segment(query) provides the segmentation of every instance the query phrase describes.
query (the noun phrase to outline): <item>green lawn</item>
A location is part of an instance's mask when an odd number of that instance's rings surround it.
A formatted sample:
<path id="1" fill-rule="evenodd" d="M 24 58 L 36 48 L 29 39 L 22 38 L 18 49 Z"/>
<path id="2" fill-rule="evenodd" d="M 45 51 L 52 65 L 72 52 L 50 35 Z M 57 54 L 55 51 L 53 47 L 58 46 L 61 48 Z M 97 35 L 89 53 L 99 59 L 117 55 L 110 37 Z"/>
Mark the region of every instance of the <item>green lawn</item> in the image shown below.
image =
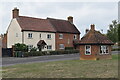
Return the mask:
<path id="1" fill-rule="evenodd" d="M 49 62 L 39 63 L 23 64 L 18 64 L 13 66 L 3 67 L 2 74 L 3 72 L 2 77 L 5 78 L 117 78 L 118 76 L 118 57 L 117 55 L 113 55 L 113 59 L 111 60 L 100 60 L 96 61 L 90 60 L 91 61 L 85 60 L 73 60 L 59 61 Z"/>

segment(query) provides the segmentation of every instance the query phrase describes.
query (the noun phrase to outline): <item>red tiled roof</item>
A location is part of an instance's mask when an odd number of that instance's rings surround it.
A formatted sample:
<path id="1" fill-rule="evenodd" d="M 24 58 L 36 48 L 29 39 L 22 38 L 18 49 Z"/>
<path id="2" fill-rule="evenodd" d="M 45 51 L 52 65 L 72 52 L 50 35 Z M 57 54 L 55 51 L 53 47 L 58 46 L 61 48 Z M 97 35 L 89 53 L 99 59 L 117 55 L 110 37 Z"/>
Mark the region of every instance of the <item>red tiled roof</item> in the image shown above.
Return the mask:
<path id="1" fill-rule="evenodd" d="M 19 16 L 17 19 L 17 20 L 19 24 L 22 29 L 22 30 L 26 30 L 37 31 L 45 31 L 52 32 L 56 32 L 56 31 L 49 22 L 48 20 L 44 19 L 35 18 L 22 16 Z"/>
<path id="2" fill-rule="evenodd" d="M 76 25 L 71 24 L 69 21 L 65 20 L 54 19 L 50 18 L 44 19 L 37 18 L 22 16 L 20 16 L 16 18 L 19 24 L 23 31 L 25 30 L 28 31 L 36 31 L 51 32 L 56 32 L 71 33 L 78 33 L 79 34 L 80 33 L 76 27 L 74 26 Z"/>
<path id="3" fill-rule="evenodd" d="M 75 25 L 70 23 L 69 21 L 57 19 L 49 18 L 47 18 L 56 30 L 57 32 L 61 32 L 65 33 L 63 32 L 70 33 L 75 33 L 80 34 L 79 30 L 75 27 Z"/>
<path id="4" fill-rule="evenodd" d="M 112 46 L 113 43 L 110 39 L 106 38 L 108 37 L 102 34 L 98 31 L 94 30 L 91 29 L 87 34 L 86 32 L 86 35 L 81 38 L 80 44 L 111 44 Z"/>

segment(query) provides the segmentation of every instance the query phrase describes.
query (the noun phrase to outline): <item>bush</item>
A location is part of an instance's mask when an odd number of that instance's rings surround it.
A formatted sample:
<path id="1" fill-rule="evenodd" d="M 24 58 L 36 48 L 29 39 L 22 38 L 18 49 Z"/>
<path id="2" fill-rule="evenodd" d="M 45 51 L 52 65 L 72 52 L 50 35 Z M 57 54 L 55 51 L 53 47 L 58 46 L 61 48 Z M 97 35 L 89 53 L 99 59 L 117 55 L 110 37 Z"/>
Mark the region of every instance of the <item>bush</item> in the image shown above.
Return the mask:
<path id="1" fill-rule="evenodd" d="M 33 56 L 37 56 L 50 55 L 55 55 L 66 54 L 70 54 L 79 53 L 79 50 L 62 50 L 60 51 L 37 51 L 25 52 L 24 51 L 24 55 L 23 53 L 24 57 Z"/>
<path id="2" fill-rule="evenodd" d="M 14 45 L 14 50 L 17 51 L 27 52 L 28 50 L 27 46 L 24 44 L 22 44 L 18 43 Z"/>
<path id="3" fill-rule="evenodd" d="M 65 50 L 73 50 L 75 48 L 71 47 L 65 47 Z"/>
<path id="4" fill-rule="evenodd" d="M 120 51 L 120 48 L 114 48 L 116 49 L 112 49 L 112 51 Z"/>

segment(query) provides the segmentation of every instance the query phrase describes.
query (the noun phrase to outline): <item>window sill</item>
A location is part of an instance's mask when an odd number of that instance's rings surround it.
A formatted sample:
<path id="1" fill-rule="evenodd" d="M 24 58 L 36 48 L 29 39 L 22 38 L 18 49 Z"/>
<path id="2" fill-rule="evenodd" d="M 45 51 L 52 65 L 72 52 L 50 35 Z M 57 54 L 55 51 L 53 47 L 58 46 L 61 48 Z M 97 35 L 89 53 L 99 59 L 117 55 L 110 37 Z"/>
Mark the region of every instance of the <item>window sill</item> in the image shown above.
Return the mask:
<path id="1" fill-rule="evenodd" d="M 60 38 L 58 39 L 62 39 L 64 38 Z"/>
<path id="2" fill-rule="evenodd" d="M 32 38 L 27 38 L 30 39 L 34 39 Z"/>
<path id="3" fill-rule="evenodd" d="M 86 54 L 85 52 L 85 55 L 92 55 L 90 54 Z"/>

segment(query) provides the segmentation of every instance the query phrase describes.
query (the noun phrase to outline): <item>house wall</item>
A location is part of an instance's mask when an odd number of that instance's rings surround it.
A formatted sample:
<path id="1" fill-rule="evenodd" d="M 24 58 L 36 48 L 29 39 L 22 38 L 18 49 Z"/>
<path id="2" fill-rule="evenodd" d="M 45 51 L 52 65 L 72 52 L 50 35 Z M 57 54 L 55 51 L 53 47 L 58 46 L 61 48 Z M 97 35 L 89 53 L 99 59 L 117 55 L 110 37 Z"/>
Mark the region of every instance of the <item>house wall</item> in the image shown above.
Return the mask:
<path id="1" fill-rule="evenodd" d="M 85 45 L 80 45 L 80 60 L 96 60 L 96 54 L 98 53 L 99 49 L 100 48 L 96 45 L 91 45 L 91 55 L 85 55 Z"/>
<path id="2" fill-rule="evenodd" d="M 56 45 L 56 49 L 59 50 L 59 44 L 64 44 L 64 47 L 75 47 L 73 45 L 74 35 L 77 35 L 77 40 L 79 40 L 80 36 L 79 34 L 75 34 L 65 33 L 56 33 L 55 36 Z M 63 39 L 59 39 L 59 34 L 63 34 Z"/>
<path id="3" fill-rule="evenodd" d="M 7 33 L 7 48 L 12 48 L 12 44 L 13 45 L 16 43 L 22 43 L 22 35 L 21 28 L 18 23 L 16 19 L 15 18 L 13 19 L 12 20 L 8 28 Z M 15 36 L 18 35 L 18 37 Z"/>
<path id="4" fill-rule="evenodd" d="M 2 48 L 7 48 L 7 34 L 4 34 L 4 36 L 2 40 Z"/>
<path id="5" fill-rule="evenodd" d="M 55 33 L 43 32 L 39 32 L 27 31 L 23 31 L 23 36 L 24 34 L 23 38 L 24 36 L 23 40 L 24 38 L 23 42 L 24 44 L 29 45 L 33 45 L 33 47 L 37 47 L 37 43 L 41 40 L 44 40 L 45 41 L 47 45 L 52 45 L 52 50 L 55 50 Z M 32 39 L 28 38 L 28 33 L 32 33 L 33 38 Z M 51 34 L 51 39 L 47 39 L 47 34 Z M 44 46 L 46 47 L 42 50 L 45 51 L 47 50 L 47 46 Z M 40 35 L 41 33 L 41 37 L 40 39 Z"/>
<path id="6" fill-rule="evenodd" d="M 97 54 L 97 59 L 112 59 L 112 57 L 111 54 L 113 54 L 111 53 L 111 49 L 112 49 L 111 45 L 108 45 L 109 48 L 109 53 L 108 54 L 102 54 L 102 55 L 101 54 Z M 99 51 L 100 51 L 100 48 L 99 48 Z M 99 46 L 100 47 L 100 46 Z"/>
<path id="7" fill-rule="evenodd" d="M 109 54 L 102 54 L 101 56 L 100 51 L 100 45 L 91 45 L 91 55 L 85 55 L 85 45 L 80 45 L 80 60 L 91 60 L 104 59 L 111 59 L 111 46 L 109 46 Z"/>

